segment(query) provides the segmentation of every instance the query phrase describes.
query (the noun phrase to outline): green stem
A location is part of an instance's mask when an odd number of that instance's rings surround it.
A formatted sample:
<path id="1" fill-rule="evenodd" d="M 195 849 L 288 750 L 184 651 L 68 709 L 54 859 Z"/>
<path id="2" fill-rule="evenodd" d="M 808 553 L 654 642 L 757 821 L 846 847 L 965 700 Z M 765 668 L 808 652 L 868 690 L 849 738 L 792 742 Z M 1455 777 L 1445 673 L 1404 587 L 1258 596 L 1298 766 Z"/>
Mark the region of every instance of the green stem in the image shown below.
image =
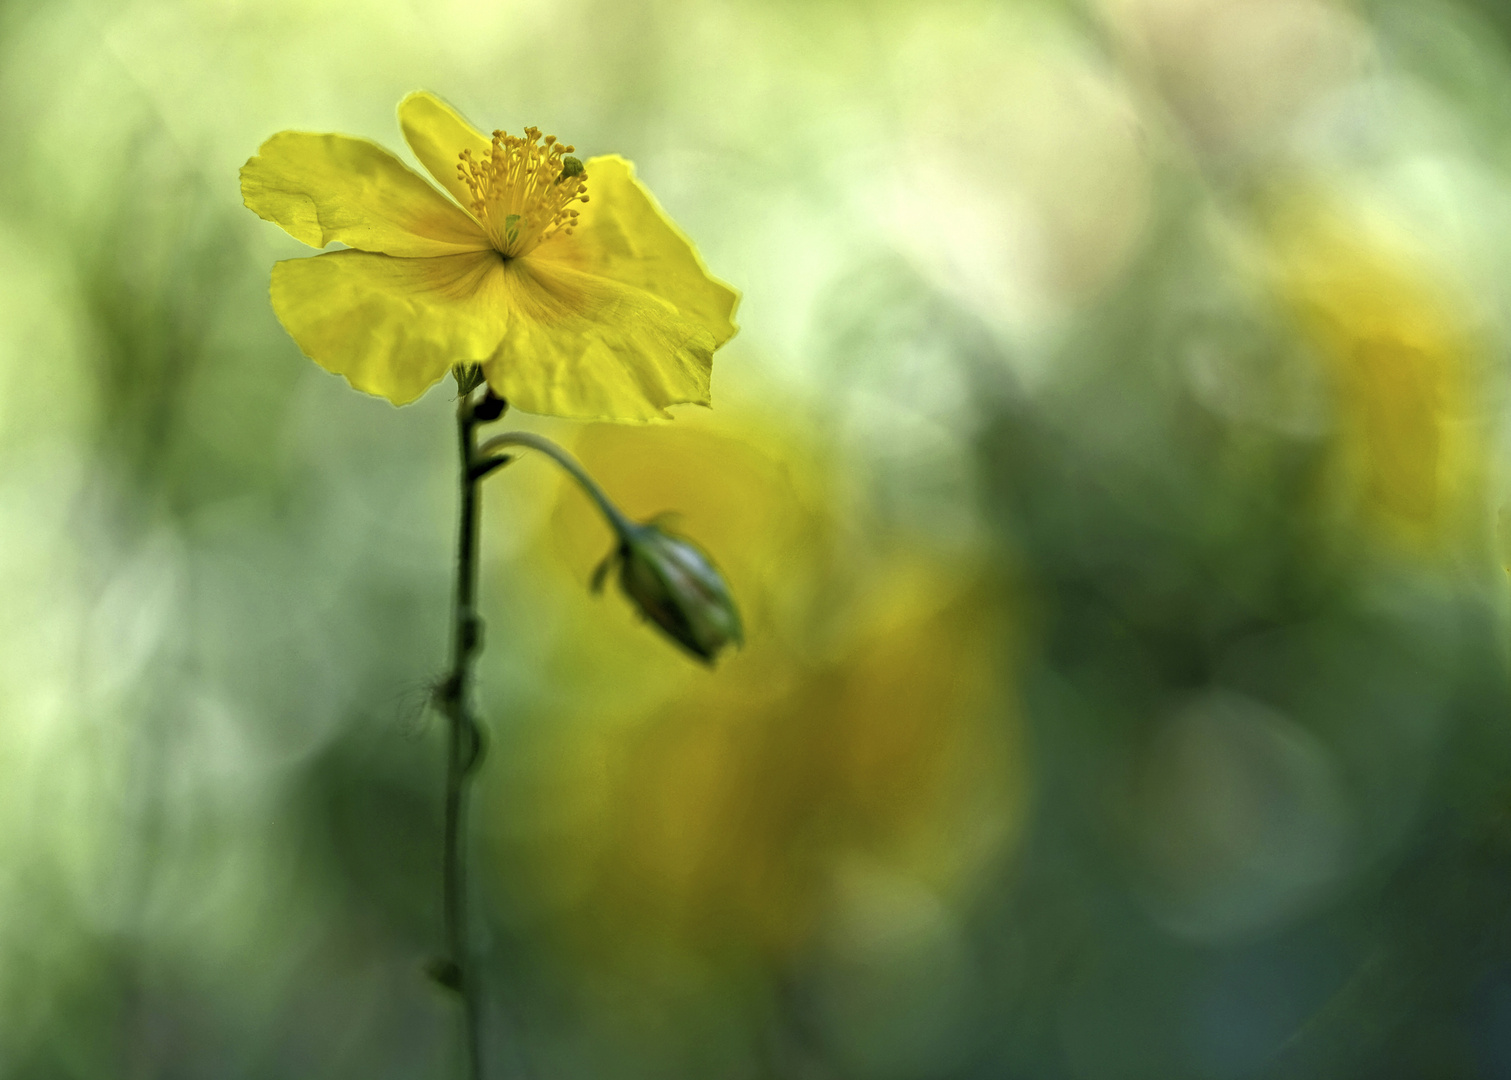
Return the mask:
<path id="1" fill-rule="evenodd" d="M 442 878 L 442 899 L 446 956 L 439 979 L 459 994 L 463 1012 L 463 1051 L 466 1080 L 481 1080 L 481 1061 L 478 988 L 468 942 L 466 891 L 466 802 L 468 783 L 483 753 L 483 733 L 472 712 L 471 701 L 474 662 L 481 647 L 482 623 L 476 611 L 479 483 L 476 471 L 475 420 L 471 392 L 459 396 L 457 415 L 460 462 L 459 521 L 455 587 L 452 610 L 451 668 L 441 690 L 441 705 L 450 727 L 446 776 Z"/>
<path id="2" fill-rule="evenodd" d="M 544 437 L 527 432 L 509 432 L 489 439 L 478 448 L 479 459 L 485 461 L 498 451 L 510 446 L 523 446 L 543 452 L 571 475 L 596 504 L 621 540 L 627 539 L 637 527 L 610 501 L 602 489 L 576 460 L 560 446 Z"/>
<path id="3" fill-rule="evenodd" d="M 467 934 L 466 807 L 469 781 L 480 760 L 484 746 L 483 733 L 473 713 L 471 703 L 475 661 L 482 644 L 482 622 L 476 610 L 480 482 L 501 461 L 496 452 L 506 446 L 524 446 L 543 452 L 573 476 L 598 506 L 622 541 L 637 527 L 624 516 L 574 458 L 551 441 L 527 432 L 506 433 L 476 446 L 477 416 L 472 392 L 475 386 L 460 376 L 457 421 L 460 468 L 459 517 L 455 588 L 452 612 L 451 667 L 438 695 L 441 710 L 450 721 L 444 812 L 442 899 L 446 956 L 434 970 L 438 980 L 459 994 L 463 1012 L 463 1048 L 466 1080 L 481 1080 L 480 1012 L 477 981 Z"/>

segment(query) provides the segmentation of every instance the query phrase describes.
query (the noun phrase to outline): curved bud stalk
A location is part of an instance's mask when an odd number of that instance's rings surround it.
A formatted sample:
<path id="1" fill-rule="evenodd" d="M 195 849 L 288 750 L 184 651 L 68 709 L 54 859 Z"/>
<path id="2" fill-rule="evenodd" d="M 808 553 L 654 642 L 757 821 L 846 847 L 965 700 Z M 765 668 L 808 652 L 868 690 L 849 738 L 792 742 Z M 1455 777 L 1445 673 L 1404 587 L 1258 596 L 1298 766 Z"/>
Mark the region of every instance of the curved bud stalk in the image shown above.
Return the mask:
<path id="1" fill-rule="evenodd" d="M 526 446 L 546 454 L 576 480 L 603 515 L 618 540 L 615 547 L 596 568 L 590 587 L 598 593 L 617 561 L 621 589 L 645 618 L 698 659 L 711 664 L 728 645 L 743 645 L 743 625 L 729 588 L 709 556 L 691 541 L 667 530 L 655 521 L 634 523 L 614 504 L 581 465 L 557 444 L 531 432 L 510 432 L 487 440 L 478 450 L 479 467 L 487 468 L 501 460 L 497 452 L 509 446 Z"/>

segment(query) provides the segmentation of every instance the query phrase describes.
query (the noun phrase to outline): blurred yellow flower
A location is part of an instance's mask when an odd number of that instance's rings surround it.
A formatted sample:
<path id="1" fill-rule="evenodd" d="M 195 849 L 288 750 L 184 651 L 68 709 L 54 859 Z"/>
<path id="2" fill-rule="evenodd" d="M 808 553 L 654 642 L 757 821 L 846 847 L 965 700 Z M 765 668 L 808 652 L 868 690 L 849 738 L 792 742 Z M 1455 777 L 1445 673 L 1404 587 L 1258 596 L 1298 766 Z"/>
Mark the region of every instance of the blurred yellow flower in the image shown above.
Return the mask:
<path id="1" fill-rule="evenodd" d="M 631 618 L 606 619 L 580 586 L 608 538 L 583 498 L 564 488 L 554 519 L 544 525 L 537 583 L 559 577 L 551 606 L 565 617 L 545 661 L 552 685 L 572 687 L 513 752 L 533 765 L 498 789 L 498 820 L 509 835 L 508 887 L 563 947 L 594 967 L 634 965 L 647 954 L 782 960 L 807 947 L 821 926 L 845 918 L 856 881 L 904 882 L 954 909 L 1011 848 L 1024 812 L 1027 789 L 1012 679 L 1014 631 L 1003 576 L 979 557 L 875 538 L 808 437 L 723 411 L 655 432 L 603 424 L 582 430 L 575 450 L 633 514 L 646 515 L 670 505 L 690 508 L 679 529 L 716 548 L 746 617 L 746 646 L 713 674 L 647 645 Z"/>
<path id="2" fill-rule="evenodd" d="M 615 154 L 579 162 L 571 147 L 528 127 L 523 138 L 496 131 L 490 141 L 436 96 L 420 91 L 400 102 L 399 121 L 408 145 L 451 200 L 372 141 L 340 135 L 284 131 L 268 139 L 240 171 L 246 206 L 314 248 L 340 241 L 350 249 L 275 264 L 270 295 L 280 321 L 307 355 L 357 388 L 401 404 L 414 400 L 458 363 L 479 363 L 492 390 L 523 411 L 567 417 L 638 420 L 665 415 L 669 404 L 708 402 L 712 353 L 735 334 L 736 292 L 708 275 L 696 251 L 635 176 L 632 164 Z"/>
<path id="3" fill-rule="evenodd" d="M 1305 195 L 1281 202 L 1269 221 L 1270 262 L 1280 297 L 1295 319 L 1302 336 L 1326 364 L 1336 397 L 1338 446 L 1343 475 L 1357 505 L 1395 541 L 1423 553 L 1443 549 L 1483 507 L 1477 506 L 1483 492 L 1485 449 L 1476 391 L 1482 350 L 1472 333 L 1464 302 L 1423 266 L 1421 257 L 1357 210 L 1327 196 Z"/>

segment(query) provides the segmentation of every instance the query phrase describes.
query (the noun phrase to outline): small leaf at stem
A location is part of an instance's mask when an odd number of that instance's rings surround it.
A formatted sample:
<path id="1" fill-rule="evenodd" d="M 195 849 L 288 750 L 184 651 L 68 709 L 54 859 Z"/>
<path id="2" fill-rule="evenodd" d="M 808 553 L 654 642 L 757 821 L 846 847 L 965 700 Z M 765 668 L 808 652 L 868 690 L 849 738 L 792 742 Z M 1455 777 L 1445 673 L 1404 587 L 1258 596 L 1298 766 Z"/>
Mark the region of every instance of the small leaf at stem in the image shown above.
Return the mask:
<path id="1" fill-rule="evenodd" d="M 479 460 L 472 467 L 470 475 L 474 481 L 482 479 L 496 469 L 512 461 L 512 455 L 500 455 Z"/>
<path id="2" fill-rule="evenodd" d="M 473 406 L 473 417 L 476 421 L 486 423 L 498 420 L 508 408 L 507 402 L 504 398 L 496 396 L 490 387 L 482 399 Z"/>

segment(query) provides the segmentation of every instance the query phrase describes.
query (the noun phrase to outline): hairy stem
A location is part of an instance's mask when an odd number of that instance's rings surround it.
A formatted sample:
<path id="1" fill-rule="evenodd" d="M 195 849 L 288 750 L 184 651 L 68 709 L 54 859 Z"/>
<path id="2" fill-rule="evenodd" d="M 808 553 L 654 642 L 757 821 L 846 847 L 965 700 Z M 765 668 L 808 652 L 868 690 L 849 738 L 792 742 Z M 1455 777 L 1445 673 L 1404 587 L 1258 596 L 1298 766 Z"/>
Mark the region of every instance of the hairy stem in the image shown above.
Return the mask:
<path id="1" fill-rule="evenodd" d="M 481 409 L 472 392 L 479 384 L 474 371 L 458 373 L 459 514 L 455 587 L 452 610 L 450 670 L 438 693 L 438 706 L 450 722 L 445 793 L 442 874 L 442 902 L 446 956 L 431 969 L 437 980 L 458 994 L 462 1008 L 463 1059 L 465 1080 L 482 1080 L 479 987 L 468 941 L 466 855 L 466 810 L 469 781 L 482 756 L 485 738 L 472 709 L 474 664 L 482 645 L 482 622 L 476 610 L 480 481 L 505 459 L 496 452 L 507 446 L 525 446 L 543 452 L 571 474 L 593 499 L 622 539 L 636 527 L 617 509 L 579 463 L 558 445 L 531 433 L 517 432 L 496 436 L 478 447 L 475 434 L 479 423 L 497 419 L 502 410 L 500 400 L 485 396 Z"/>
<path id="2" fill-rule="evenodd" d="M 462 1008 L 463 1057 L 466 1080 L 482 1080 L 478 986 L 468 942 L 466 890 L 466 813 L 468 784 L 483 752 L 483 733 L 472 711 L 473 666 L 482 642 L 482 623 L 476 611 L 479 484 L 472 393 L 464 392 L 458 399 L 457 422 L 460 457 L 459 521 L 451 635 L 451 666 L 440 692 L 441 710 L 450 722 L 445 793 L 442 880 L 442 900 L 446 956 L 439 966 L 437 978 L 459 995 Z"/>

